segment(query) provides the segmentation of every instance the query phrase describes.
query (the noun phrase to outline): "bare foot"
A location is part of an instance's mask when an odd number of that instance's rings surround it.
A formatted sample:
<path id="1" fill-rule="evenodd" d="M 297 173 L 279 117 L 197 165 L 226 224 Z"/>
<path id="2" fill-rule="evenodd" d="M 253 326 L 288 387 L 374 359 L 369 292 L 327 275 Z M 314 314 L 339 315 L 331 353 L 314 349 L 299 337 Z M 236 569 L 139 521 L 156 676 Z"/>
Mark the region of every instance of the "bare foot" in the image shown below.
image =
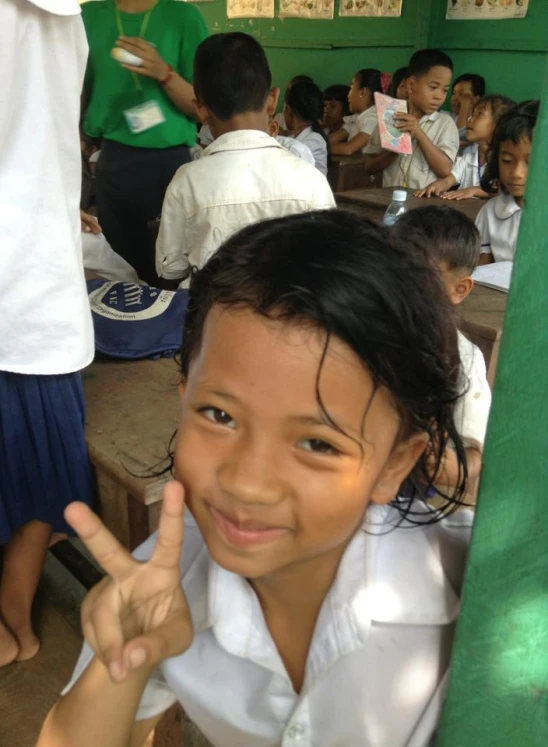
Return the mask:
<path id="1" fill-rule="evenodd" d="M 0 667 L 8 665 L 17 659 L 20 649 L 16 639 L 8 628 L 0 620 Z"/>
<path id="2" fill-rule="evenodd" d="M 17 635 L 17 640 L 19 644 L 19 652 L 15 659 L 15 661 L 21 662 L 26 661 L 34 657 L 38 652 L 40 648 L 40 641 L 31 630 L 29 633 L 22 635 Z"/>

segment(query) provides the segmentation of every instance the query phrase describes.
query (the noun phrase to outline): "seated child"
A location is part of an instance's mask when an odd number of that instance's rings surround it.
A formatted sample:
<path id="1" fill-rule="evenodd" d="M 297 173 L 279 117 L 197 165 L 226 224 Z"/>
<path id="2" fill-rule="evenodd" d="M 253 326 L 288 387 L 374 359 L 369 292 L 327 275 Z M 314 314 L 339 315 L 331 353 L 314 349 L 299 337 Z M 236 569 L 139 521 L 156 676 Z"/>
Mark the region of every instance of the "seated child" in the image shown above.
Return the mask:
<path id="1" fill-rule="evenodd" d="M 399 219 L 392 230 L 397 239 L 410 242 L 421 253 L 425 253 L 441 274 L 450 302 L 456 306 L 463 302 L 473 288 L 472 272 L 478 263 L 480 250 L 478 231 L 471 220 L 461 212 L 448 206 L 426 206 L 408 212 Z M 454 417 L 455 425 L 464 445 L 468 479 L 472 487 L 476 485 L 481 469 L 482 455 L 491 401 L 491 392 L 487 381 L 484 357 L 480 350 L 459 331 L 458 342 L 462 373 L 461 384 L 462 393 L 455 406 Z M 446 449 L 435 480 L 436 484 L 454 486 L 459 482 L 459 459 L 453 445 L 449 444 Z"/>
<path id="2" fill-rule="evenodd" d="M 329 136 L 340 130 L 344 124 L 344 118 L 350 114 L 348 99 L 350 88 L 345 85 L 337 84 L 327 87 L 323 94 L 324 104 L 323 125 L 325 134 Z"/>
<path id="3" fill-rule="evenodd" d="M 274 116 L 274 120 L 278 123 L 279 127 L 279 134 L 284 136 L 289 134 L 289 129 L 286 124 L 283 110 Z M 289 82 L 287 86 L 286 90 L 284 94 L 284 102 L 290 89 L 292 85 L 298 82 L 307 82 L 311 83 L 315 81 L 309 76 L 305 75 L 295 75 Z"/>
<path id="4" fill-rule="evenodd" d="M 407 99 L 407 91 L 408 67 L 402 67 L 397 70 L 392 77 L 389 93 L 391 97 L 404 100 Z"/>
<path id="5" fill-rule="evenodd" d="M 212 35 L 197 48 L 194 65 L 194 86 L 198 113 L 203 123 L 209 126 L 215 139 L 198 160 L 183 166 L 176 173 L 166 192 L 156 248 L 156 267 L 158 276 L 173 281 L 188 281 L 191 271 L 201 267 L 226 239 L 242 227 L 259 220 L 308 210 L 334 207 L 334 198 L 326 179 L 311 165 L 293 156 L 269 135 L 269 118 L 275 108 L 279 91 L 271 88 L 271 75 L 264 51 L 259 43 L 250 36 L 242 33 Z"/>
<path id="6" fill-rule="evenodd" d="M 461 156 L 457 157 L 451 173 L 448 177 L 435 181 L 426 188 L 415 193 L 417 197 L 440 196 L 445 199 L 452 200 L 459 200 L 473 198 L 487 199 L 489 195 L 480 187 L 481 178 L 485 170 L 491 141 L 497 122 L 503 114 L 516 104 L 506 97 L 498 95 L 491 95 L 483 98 L 478 101 L 468 122 L 467 131 L 467 141 L 468 145 Z M 459 190 L 453 190 L 454 186 L 459 186 Z"/>
<path id="7" fill-rule="evenodd" d="M 348 100 L 351 116 L 346 118 L 343 128 L 330 136 L 331 152 L 335 155 L 352 155 L 359 152 L 363 152 L 369 142 L 371 134 L 377 126 L 378 122 L 373 93 L 382 91 L 381 78 L 382 74 L 380 70 L 372 69 L 364 69 L 357 72 L 353 78 L 350 90 L 348 94 Z"/>
<path id="8" fill-rule="evenodd" d="M 533 134 L 539 110 L 539 101 L 528 101 L 517 106 L 506 113 L 499 121 L 494 133 L 486 171 L 482 180 L 482 186 L 489 194 L 495 194 L 500 187 L 500 193 L 486 204 L 479 213 L 476 220 L 481 242 L 481 255 L 479 265 L 499 261 L 513 261 L 515 252 L 525 192 Z"/>
<path id="9" fill-rule="evenodd" d="M 327 175 L 328 153 L 328 141 L 321 125 L 323 114 L 323 99 L 321 91 L 315 83 L 306 81 L 298 81 L 291 86 L 286 95 L 284 106 L 284 114 L 285 122 L 291 136 L 308 146 L 314 157 L 316 167 L 323 175 Z"/>
<path id="10" fill-rule="evenodd" d="M 306 144 L 292 137 L 288 136 L 279 135 L 279 126 L 277 121 L 272 117 L 269 122 L 269 132 L 270 136 L 275 138 L 277 142 L 298 158 L 301 158 L 315 167 L 315 160 L 311 150 Z"/>
<path id="11" fill-rule="evenodd" d="M 486 86 L 485 80 L 482 76 L 474 74 L 467 73 L 460 76 L 454 81 L 452 90 L 451 103 L 452 117 L 456 124 L 459 131 L 459 136 L 462 146 L 466 147 L 468 121 L 471 116 L 475 106 L 480 99 L 485 96 Z"/>
<path id="12" fill-rule="evenodd" d="M 86 643 L 69 686 L 46 720 L 36 747 L 118 747 L 142 744 L 163 713 L 177 700 L 214 747 L 284 745 L 427 745 L 437 727 L 446 686 L 471 520 L 468 510 L 443 519 L 444 511 L 397 493 L 408 474 L 412 485 L 421 485 L 430 458 L 441 458 L 449 436 L 463 454 L 451 404 L 461 391 L 456 330 L 438 275 L 423 258 L 393 244 L 385 229 L 344 211 L 319 211 L 254 224 L 231 238 L 192 280 L 181 353 L 180 420 L 174 452 L 175 480 L 166 487 L 158 531 L 131 557 L 94 514 L 78 502 L 69 507 L 66 517 L 108 575 L 84 600 L 82 616 Z M 463 482 L 449 492 L 444 508 L 462 504 Z"/>
<path id="13" fill-rule="evenodd" d="M 459 147 L 458 129 L 448 114 L 438 111 L 445 101 L 450 85 L 453 66 L 451 59 L 439 50 L 427 49 L 415 53 L 409 62 L 409 76 L 407 81 L 409 113 L 397 113 L 394 118 L 396 127 L 402 132 L 408 132 L 413 139 L 413 155 L 400 155 L 382 149 L 378 126 L 374 131 L 365 152 L 368 156 L 365 169 L 372 175 L 383 171 L 383 187 L 402 187 L 418 190 L 426 188 L 434 179 L 447 177 L 451 172 Z"/>

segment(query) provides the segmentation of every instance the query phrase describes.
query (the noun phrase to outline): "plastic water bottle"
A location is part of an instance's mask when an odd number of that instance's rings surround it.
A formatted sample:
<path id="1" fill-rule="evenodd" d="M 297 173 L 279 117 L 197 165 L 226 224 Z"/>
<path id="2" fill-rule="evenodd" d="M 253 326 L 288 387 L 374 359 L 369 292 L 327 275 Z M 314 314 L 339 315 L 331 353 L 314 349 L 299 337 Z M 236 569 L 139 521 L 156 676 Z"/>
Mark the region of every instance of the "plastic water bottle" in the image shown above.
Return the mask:
<path id="1" fill-rule="evenodd" d="M 406 202 L 407 198 L 407 192 L 404 190 L 397 190 L 393 192 L 393 199 L 385 213 L 383 222 L 385 227 L 390 227 L 394 225 L 400 217 L 408 211 Z"/>

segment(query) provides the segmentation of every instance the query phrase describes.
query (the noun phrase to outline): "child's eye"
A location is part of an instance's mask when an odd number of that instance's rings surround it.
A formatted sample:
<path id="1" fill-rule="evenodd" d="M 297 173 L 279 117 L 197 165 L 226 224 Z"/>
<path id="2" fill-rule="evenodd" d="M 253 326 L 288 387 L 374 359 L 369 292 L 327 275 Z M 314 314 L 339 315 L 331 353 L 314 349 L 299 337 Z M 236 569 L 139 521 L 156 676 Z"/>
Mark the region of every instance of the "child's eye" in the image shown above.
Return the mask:
<path id="1" fill-rule="evenodd" d="M 322 454 L 339 455 L 341 452 L 333 446 L 327 442 L 321 439 L 306 439 L 301 442 L 302 447 L 306 450 L 312 452 Z"/>
<path id="2" fill-rule="evenodd" d="M 204 415 L 207 419 L 216 424 L 230 427 L 234 427 L 234 422 L 231 416 L 225 411 L 215 407 L 210 406 L 208 407 L 199 408 L 199 412 Z"/>

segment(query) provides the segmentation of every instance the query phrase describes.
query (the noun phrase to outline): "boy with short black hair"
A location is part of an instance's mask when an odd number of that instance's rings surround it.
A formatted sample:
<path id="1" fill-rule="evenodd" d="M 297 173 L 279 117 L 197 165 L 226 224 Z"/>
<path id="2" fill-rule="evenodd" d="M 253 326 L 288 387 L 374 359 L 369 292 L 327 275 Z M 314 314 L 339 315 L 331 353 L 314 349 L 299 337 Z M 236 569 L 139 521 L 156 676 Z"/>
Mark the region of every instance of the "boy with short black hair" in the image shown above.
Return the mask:
<path id="1" fill-rule="evenodd" d="M 463 213 L 448 206 L 427 206 L 412 210 L 402 216 L 391 230 L 396 238 L 410 243 L 412 247 L 423 254 L 439 268 L 449 300 L 456 306 L 463 302 L 473 288 L 472 272 L 479 262 L 480 250 L 479 233 L 473 222 Z M 459 350 L 463 374 L 462 387 L 463 394 L 455 405 L 455 424 L 465 446 L 469 483 L 473 487 L 480 473 L 483 448 L 491 400 L 491 393 L 487 379 L 485 362 L 481 350 L 459 331 L 458 336 Z M 457 462 L 454 450 L 447 448 L 443 465 L 439 473 L 437 482 L 444 485 L 452 485 L 458 483 Z"/>
<path id="2" fill-rule="evenodd" d="M 461 144 L 465 144 L 466 138 L 466 132 L 468 121 L 472 114 L 475 106 L 485 95 L 486 87 L 485 79 L 480 75 L 469 73 L 465 73 L 455 79 L 452 89 L 451 103 L 452 117 L 457 125 Z"/>
<path id="3" fill-rule="evenodd" d="M 188 285 L 191 271 L 202 267 L 222 243 L 241 228 L 261 220 L 335 206 L 333 195 L 325 177 L 312 165 L 294 156 L 269 135 L 269 119 L 275 110 L 280 90 L 271 88 L 271 74 L 264 50 L 258 41 L 243 32 L 212 35 L 197 48 L 194 65 L 195 103 L 200 120 L 211 129 L 214 140 L 204 151 L 201 158 L 180 168 L 168 188 L 164 202 L 156 252 L 156 267 L 158 276 Z"/>
<path id="4" fill-rule="evenodd" d="M 450 88 L 453 66 L 451 58 L 442 51 L 434 49 L 425 49 L 414 54 L 409 62 L 407 83 L 409 112 L 398 112 L 394 117 L 396 128 L 403 133 L 409 133 L 413 140 L 413 154 L 403 155 L 382 149 L 378 126 L 371 136 L 370 142 L 364 151 L 367 156 L 366 169 L 372 175 L 383 171 L 383 187 L 402 187 L 412 189 L 423 189 L 434 180 L 449 176 L 459 148 L 458 130 L 450 115 L 439 110 L 445 101 Z"/>

